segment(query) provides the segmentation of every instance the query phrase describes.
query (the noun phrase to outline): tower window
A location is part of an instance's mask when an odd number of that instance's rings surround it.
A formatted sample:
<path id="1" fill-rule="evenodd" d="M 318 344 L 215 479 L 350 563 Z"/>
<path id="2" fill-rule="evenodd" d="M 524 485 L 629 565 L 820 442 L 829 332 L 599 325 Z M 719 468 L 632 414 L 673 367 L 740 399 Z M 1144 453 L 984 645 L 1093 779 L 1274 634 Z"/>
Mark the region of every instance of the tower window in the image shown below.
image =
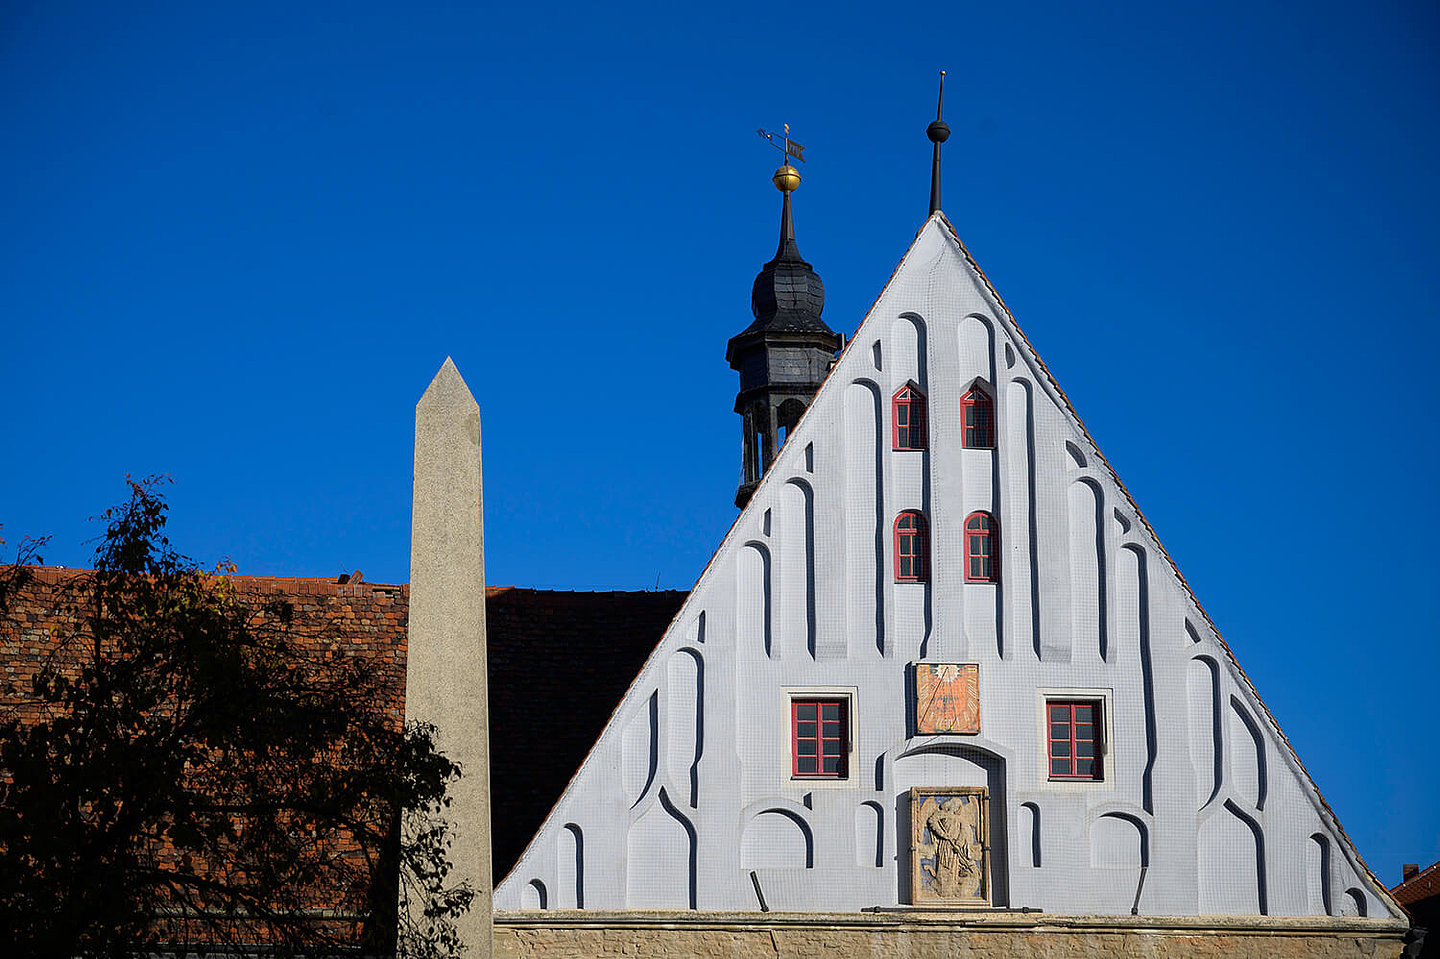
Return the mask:
<path id="1" fill-rule="evenodd" d="M 912 384 L 907 384 L 892 396 L 893 440 L 893 448 L 897 450 L 917 450 L 926 448 L 926 397 Z"/>
<path id="2" fill-rule="evenodd" d="M 1100 729 L 1102 728 L 1101 703 L 1094 701 L 1073 701 L 1047 700 L 1045 705 L 1048 729 L 1048 773 L 1051 780 L 1102 780 Z"/>
<path id="3" fill-rule="evenodd" d="M 993 399 L 977 384 L 962 397 L 962 446 L 966 448 L 980 448 L 987 449 L 995 447 L 994 413 Z"/>
<path id="4" fill-rule="evenodd" d="M 847 698 L 797 699 L 791 701 L 792 725 L 792 775 L 797 778 L 820 778 L 843 779 L 848 777 L 849 728 L 848 703 Z"/>
<path id="5" fill-rule="evenodd" d="M 975 512 L 968 517 L 965 524 L 966 564 L 965 579 L 969 582 L 998 582 L 997 548 L 998 531 L 995 519 L 987 512 Z"/>
<path id="6" fill-rule="evenodd" d="M 914 510 L 900 513 L 895 522 L 895 580 L 902 582 L 922 582 L 928 578 L 927 559 L 928 548 L 924 517 Z"/>
<path id="7" fill-rule="evenodd" d="M 786 440 L 797 424 L 806 409 L 806 404 L 798 399 L 790 398 L 781 403 L 776 411 L 777 429 L 777 451 L 784 446 Z"/>

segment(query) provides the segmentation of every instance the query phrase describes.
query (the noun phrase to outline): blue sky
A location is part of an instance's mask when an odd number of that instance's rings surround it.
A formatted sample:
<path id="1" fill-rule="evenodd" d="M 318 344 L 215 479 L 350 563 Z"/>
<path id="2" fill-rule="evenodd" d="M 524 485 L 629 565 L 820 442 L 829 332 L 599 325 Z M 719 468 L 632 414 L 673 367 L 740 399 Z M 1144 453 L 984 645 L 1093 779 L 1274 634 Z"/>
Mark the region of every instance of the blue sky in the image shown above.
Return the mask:
<path id="1" fill-rule="evenodd" d="M 826 281 L 829 324 L 852 333 L 925 217 L 936 70 L 948 70 L 944 207 L 1174 556 L 1373 868 L 1392 884 L 1402 862 L 1440 859 L 1440 772 L 1429 727 L 1437 674 L 1436 349 L 1440 14 L 1433 3 L 898 5 L 128 4 L 8 1 L 0 18 L 0 375 L 8 414 L 0 418 L 0 536 L 52 535 L 48 563 L 85 566 L 98 528 L 85 520 L 124 496 L 124 475 L 170 474 L 175 544 L 207 563 L 229 555 L 245 573 L 407 579 L 412 406 L 446 355 L 452 355 L 483 408 L 489 580 L 493 583 L 576 589 L 690 587 L 731 521 L 740 457 L 725 339 L 748 324 L 750 280 L 774 248 L 779 199 L 768 181 L 777 156 L 753 132 L 789 122 L 808 153 L 794 207 L 800 248 Z"/>

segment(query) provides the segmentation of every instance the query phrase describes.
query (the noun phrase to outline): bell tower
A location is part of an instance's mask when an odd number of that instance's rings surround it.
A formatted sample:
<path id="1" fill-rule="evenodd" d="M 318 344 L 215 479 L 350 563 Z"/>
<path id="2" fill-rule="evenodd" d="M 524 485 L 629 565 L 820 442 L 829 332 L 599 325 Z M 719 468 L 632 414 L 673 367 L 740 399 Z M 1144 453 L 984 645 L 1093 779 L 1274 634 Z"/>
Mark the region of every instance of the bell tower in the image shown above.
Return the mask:
<path id="1" fill-rule="evenodd" d="M 753 283 L 752 300 L 753 323 L 728 341 L 726 359 L 741 376 L 734 409 L 743 419 L 741 483 L 736 494 L 736 507 L 743 507 L 823 381 L 843 340 L 821 320 L 825 292 L 821 279 L 799 254 L 794 232 L 790 197 L 802 180 L 788 157 L 800 158 L 800 146 L 789 140 L 787 127 L 784 162 L 771 179 L 782 195 L 780 238 L 776 256 L 765 264 Z M 781 138 L 761 133 L 773 141 Z"/>

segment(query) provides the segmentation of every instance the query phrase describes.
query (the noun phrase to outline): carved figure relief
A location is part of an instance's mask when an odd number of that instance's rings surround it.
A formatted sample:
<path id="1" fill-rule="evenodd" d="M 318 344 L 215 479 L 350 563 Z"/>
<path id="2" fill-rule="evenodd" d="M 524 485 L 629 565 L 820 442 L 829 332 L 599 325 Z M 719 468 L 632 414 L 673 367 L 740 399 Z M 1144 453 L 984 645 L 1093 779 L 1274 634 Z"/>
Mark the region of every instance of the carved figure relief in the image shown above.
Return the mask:
<path id="1" fill-rule="evenodd" d="M 912 903 L 916 905 L 939 904 L 988 904 L 990 898 L 988 850 L 988 795 L 985 787 L 916 787 L 909 790 L 912 831 Z"/>
<path id="2" fill-rule="evenodd" d="M 943 664 L 917 663 L 913 668 L 916 716 L 915 728 L 917 734 L 978 734 L 980 730 L 980 708 L 978 686 L 979 667 L 975 664 Z"/>

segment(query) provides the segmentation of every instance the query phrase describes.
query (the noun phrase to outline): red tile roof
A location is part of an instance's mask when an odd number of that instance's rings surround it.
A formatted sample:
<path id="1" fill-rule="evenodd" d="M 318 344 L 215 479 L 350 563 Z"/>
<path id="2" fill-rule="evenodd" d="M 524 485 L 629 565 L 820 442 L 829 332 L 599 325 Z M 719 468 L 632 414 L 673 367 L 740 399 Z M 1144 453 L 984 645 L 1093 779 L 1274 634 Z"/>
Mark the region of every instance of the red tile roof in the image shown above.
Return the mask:
<path id="1" fill-rule="evenodd" d="M 1391 888 L 1390 892 L 1399 903 L 1408 909 L 1415 904 L 1440 894 L 1440 860 L 1410 878 Z"/>
<path id="2" fill-rule="evenodd" d="M 511 869 L 578 767 L 686 596 L 682 591 L 628 592 L 575 592 L 487 586 L 487 612 L 494 872 L 497 881 Z M 409 586 L 362 582 L 342 584 L 325 578 L 234 576 L 225 579 L 246 600 L 286 599 L 293 605 L 296 630 L 320 657 L 366 657 L 381 662 L 391 693 L 384 706 L 398 719 L 403 715 Z M 61 621 L 60 588 L 87 571 L 40 566 L 28 586 L 16 595 L 8 617 L 0 623 L 0 708 L 37 709 L 28 696 L 34 674 L 56 646 L 52 631 Z"/>

